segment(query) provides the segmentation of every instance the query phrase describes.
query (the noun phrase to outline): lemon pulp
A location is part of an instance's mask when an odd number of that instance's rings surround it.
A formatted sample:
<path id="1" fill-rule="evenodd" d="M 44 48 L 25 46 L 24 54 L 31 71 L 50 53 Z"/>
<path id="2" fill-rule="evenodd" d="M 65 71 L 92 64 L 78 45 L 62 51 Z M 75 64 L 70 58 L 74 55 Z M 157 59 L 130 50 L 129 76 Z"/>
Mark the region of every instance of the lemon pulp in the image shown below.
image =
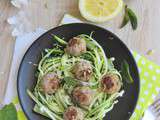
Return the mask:
<path id="1" fill-rule="evenodd" d="M 79 8 L 81 13 L 83 17 L 90 21 L 95 22 L 102 22 L 106 21 L 111 18 L 112 18 L 118 14 L 121 10 L 123 6 L 123 1 L 121 0 L 79 0 Z"/>

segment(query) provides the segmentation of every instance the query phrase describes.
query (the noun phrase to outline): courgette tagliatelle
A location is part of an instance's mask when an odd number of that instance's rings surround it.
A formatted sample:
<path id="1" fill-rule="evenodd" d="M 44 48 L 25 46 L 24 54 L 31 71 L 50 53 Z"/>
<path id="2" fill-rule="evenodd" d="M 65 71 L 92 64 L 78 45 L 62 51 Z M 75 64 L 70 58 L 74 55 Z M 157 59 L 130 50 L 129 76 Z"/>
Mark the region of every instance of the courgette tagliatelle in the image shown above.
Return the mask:
<path id="1" fill-rule="evenodd" d="M 53 48 L 45 49 L 45 53 L 38 65 L 38 74 L 37 83 L 33 91 L 27 90 L 28 95 L 34 100 L 36 104 L 33 109 L 36 112 L 53 120 L 102 120 L 106 113 L 110 111 L 118 101 L 117 98 L 123 95 L 124 91 L 125 90 L 121 90 L 123 84 L 121 75 L 117 69 L 115 68 L 113 63 L 114 59 L 112 58 L 107 58 L 102 48 L 92 37 L 92 35 L 81 34 L 71 39 L 67 42 L 54 34 L 54 40 L 56 40 L 56 43 Z"/>

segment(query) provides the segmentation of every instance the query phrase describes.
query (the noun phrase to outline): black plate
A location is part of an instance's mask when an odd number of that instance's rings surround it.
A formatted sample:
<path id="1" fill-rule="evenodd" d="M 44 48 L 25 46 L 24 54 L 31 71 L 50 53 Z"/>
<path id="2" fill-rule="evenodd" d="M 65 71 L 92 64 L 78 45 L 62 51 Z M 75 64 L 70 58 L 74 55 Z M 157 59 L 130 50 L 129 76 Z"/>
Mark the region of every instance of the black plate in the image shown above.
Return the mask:
<path id="1" fill-rule="evenodd" d="M 22 106 L 24 112 L 29 120 L 47 120 L 47 118 L 33 112 L 32 110 L 34 106 L 34 102 L 27 94 L 26 90 L 27 88 L 31 90 L 33 89 L 35 85 L 37 80 L 36 81 L 35 75 L 36 67 L 28 63 L 31 62 L 37 64 L 38 64 L 41 58 L 41 52 L 46 48 L 51 48 L 54 42 L 53 38 L 51 34 L 54 34 L 66 40 L 83 33 L 88 34 L 90 34 L 93 30 L 94 32 L 93 36 L 103 48 L 105 52 L 107 57 L 115 57 L 115 65 L 117 69 L 121 69 L 120 68 L 121 61 L 125 59 L 129 63 L 130 67 L 131 74 L 134 80 L 134 84 L 130 84 L 124 83 L 124 87 L 125 93 L 123 97 L 119 99 L 119 103 L 115 105 L 114 109 L 108 113 L 106 115 L 106 119 L 109 120 L 128 120 L 133 112 L 135 108 L 138 98 L 140 85 L 139 82 L 139 76 L 137 66 L 133 57 L 131 53 L 124 43 L 115 35 L 112 33 L 100 27 L 88 24 L 79 23 L 75 23 L 73 24 L 69 24 L 60 26 L 50 30 L 41 36 L 33 43 L 24 56 L 19 69 L 18 76 L 18 88 L 17 88 L 21 106 Z"/>

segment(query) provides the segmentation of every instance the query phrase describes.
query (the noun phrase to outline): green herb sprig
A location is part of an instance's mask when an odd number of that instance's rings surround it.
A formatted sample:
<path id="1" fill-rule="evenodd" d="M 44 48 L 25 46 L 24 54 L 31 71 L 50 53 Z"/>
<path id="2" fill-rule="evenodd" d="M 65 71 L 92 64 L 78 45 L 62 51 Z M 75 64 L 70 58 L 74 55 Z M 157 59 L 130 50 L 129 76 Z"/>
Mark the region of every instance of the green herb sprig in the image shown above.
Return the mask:
<path id="1" fill-rule="evenodd" d="M 5 105 L 0 111 L 0 120 L 18 120 L 17 113 L 16 109 L 13 103 L 8 104 L 10 105 Z"/>
<path id="2" fill-rule="evenodd" d="M 130 22 L 133 30 L 136 30 L 138 25 L 138 20 L 136 15 L 133 11 L 132 9 L 128 8 L 127 4 L 125 7 L 125 12 L 123 20 L 121 25 L 120 28 L 122 28 L 128 24 Z"/>
<path id="3" fill-rule="evenodd" d="M 123 80 L 124 80 L 128 83 L 133 83 L 134 81 L 130 73 L 129 66 L 127 62 L 127 61 L 124 60 L 121 65 L 121 69 L 122 75 Z"/>

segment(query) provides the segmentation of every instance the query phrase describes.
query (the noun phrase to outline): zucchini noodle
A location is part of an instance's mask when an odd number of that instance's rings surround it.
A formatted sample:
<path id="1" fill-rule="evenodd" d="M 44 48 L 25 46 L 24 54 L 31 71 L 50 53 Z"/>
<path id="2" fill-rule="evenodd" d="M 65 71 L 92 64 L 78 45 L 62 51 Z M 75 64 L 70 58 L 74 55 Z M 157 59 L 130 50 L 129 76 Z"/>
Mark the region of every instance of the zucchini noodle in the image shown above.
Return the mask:
<path id="1" fill-rule="evenodd" d="M 63 115 L 67 108 L 72 105 L 77 106 L 82 110 L 85 116 L 84 120 L 102 120 L 106 113 L 112 110 L 114 106 L 118 101 L 117 98 L 122 96 L 124 92 L 123 90 L 120 91 L 113 94 L 107 94 L 101 91 L 100 90 L 101 83 L 100 81 L 101 79 L 106 73 L 111 74 L 115 74 L 120 77 L 119 78 L 122 85 L 122 79 L 121 75 L 118 70 L 114 67 L 113 60 L 115 59 L 111 58 L 107 58 L 104 51 L 97 41 L 93 39 L 91 35 L 82 34 L 77 37 L 82 38 L 86 41 L 87 51 L 79 56 L 72 56 L 66 53 L 64 48 L 67 46 L 67 42 L 55 35 L 53 36 L 56 41 L 56 47 L 51 48 L 45 50 L 44 55 L 40 61 L 38 67 L 38 72 L 37 83 L 34 90 L 33 91 L 27 90 L 28 95 L 35 101 L 35 106 L 33 109 L 33 111 L 49 118 L 49 119 L 56 120 L 63 120 Z M 93 70 L 93 74 L 89 82 L 80 82 L 75 80 L 75 82 L 70 85 L 66 83 L 63 79 L 67 77 L 71 77 L 73 78 L 74 76 L 71 71 L 73 66 L 76 63 L 80 61 L 84 61 L 84 60 L 89 62 L 92 66 Z M 78 83 L 84 86 L 88 86 L 96 92 L 94 93 L 96 93 L 94 98 L 89 106 L 85 106 L 77 104 L 73 101 L 70 94 L 75 86 L 71 86 Z M 53 94 L 47 94 L 43 92 L 40 84 L 42 79 L 43 79 L 43 76 L 54 71 L 60 79 L 60 88 Z"/>

